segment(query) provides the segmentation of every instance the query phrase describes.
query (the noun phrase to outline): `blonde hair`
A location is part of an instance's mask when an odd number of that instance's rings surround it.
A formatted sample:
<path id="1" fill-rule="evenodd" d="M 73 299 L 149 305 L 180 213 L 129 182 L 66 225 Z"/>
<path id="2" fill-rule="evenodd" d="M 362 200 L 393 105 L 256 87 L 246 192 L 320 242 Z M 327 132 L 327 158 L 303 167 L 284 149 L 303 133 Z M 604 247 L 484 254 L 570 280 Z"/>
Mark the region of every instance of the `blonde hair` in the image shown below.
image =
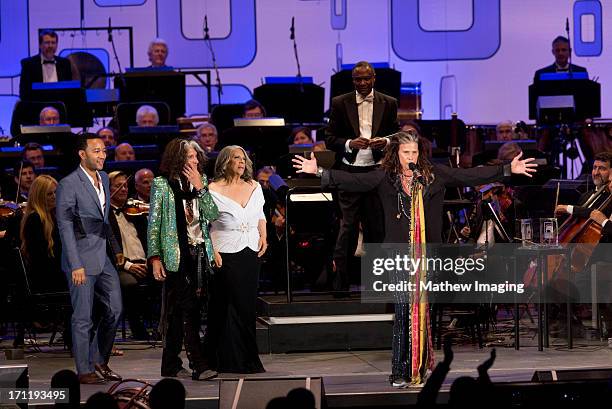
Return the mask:
<path id="1" fill-rule="evenodd" d="M 52 209 L 49 208 L 47 196 L 52 187 L 57 187 L 58 181 L 49 175 L 41 175 L 36 177 L 29 190 L 28 200 L 20 226 L 21 250 L 27 258 L 29 254 L 28 247 L 28 239 L 25 235 L 25 226 L 28 219 L 34 212 L 40 217 L 43 228 L 43 235 L 47 243 L 47 252 L 50 257 L 55 256 L 53 250 L 54 242 L 52 233 L 55 221 Z"/>
<path id="2" fill-rule="evenodd" d="M 215 165 L 215 172 L 214 181 L 222 180 L 222 179 L 228 182 L 231 175 L 228 174 L 229 164 L 232 158 L 232 152 L 235 150 L 239 150 L 245 155 L 245 171 L 241 177 L 244 181 L 249 182 L 253 179 L 253 164 L 245 150 L 241 146 L 235 145 L 225 146 L 219 153 Z"/>

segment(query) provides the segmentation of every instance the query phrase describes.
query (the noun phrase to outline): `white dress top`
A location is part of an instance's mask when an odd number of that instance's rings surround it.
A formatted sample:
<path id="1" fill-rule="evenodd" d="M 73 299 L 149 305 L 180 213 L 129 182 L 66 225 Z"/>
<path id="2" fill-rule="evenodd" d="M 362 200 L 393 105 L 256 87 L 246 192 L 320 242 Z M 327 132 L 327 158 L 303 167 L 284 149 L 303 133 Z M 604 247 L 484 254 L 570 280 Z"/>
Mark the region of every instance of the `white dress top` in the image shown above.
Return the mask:
<path id="1" fill-rule="evenodd" d="M 261 186 L 257 183 L 248 200 L 245 207 L 226 196 L 220 193 L 210 190 L 213 199 L 219 210 L 219 216 L 216 220 L 212 222 L 210 231 L 214 249 L 221 253 L 236 253 L 247 247 L 254 251 L 258 251 L 259 236 L 258 226 L 259 220 L 265 220 L 263 208 L 265 202 Z"/>

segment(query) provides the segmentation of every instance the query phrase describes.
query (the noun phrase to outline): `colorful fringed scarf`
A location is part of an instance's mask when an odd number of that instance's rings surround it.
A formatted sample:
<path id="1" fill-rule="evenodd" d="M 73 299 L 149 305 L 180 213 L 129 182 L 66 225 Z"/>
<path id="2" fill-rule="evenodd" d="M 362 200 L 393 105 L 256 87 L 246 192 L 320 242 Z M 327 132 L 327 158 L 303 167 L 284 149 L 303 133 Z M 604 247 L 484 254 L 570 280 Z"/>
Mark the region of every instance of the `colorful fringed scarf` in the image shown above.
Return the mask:
<path id="1" fill-rule="evenodd" d="M 426 263 L 420 263 L 419 269 L 413 276 L 416 286 L 416 291 L 410 305 L 410 329 L 408 333 L 410 338 L 411 354 L 410 371 L 412 384 L 420 384 L 424 382 L 427 370 L 433 369 L 433 348 L 431 334 L 429 308 L 426 292 L 420 290 L 420 282 L 426 280 L 427 276 Z M 425 223 L 423 197 L 423 187 L 420 183 L 416 183 L 411 196 L 410 219 L 410 246 L 413 259 L 424 259 L 426 255 Z"/>

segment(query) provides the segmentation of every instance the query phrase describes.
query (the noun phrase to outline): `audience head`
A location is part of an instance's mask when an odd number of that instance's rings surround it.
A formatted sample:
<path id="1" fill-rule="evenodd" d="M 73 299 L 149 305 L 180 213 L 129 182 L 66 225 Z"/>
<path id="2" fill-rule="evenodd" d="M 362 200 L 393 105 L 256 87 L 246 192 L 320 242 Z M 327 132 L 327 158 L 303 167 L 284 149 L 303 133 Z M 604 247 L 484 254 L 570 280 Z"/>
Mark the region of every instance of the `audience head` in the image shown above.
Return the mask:
<path id="1" fill-rule="evenodd" d="M 452 407 L 479 407 L 480 398 L 480 388 L 476 379 L 468 376 L 463 376 L 456 379 L 452 384 L 450 390 L 449 405 Z"/>
<path id="2" fill-rule="evenodd" d="M 154 178 L 154 174 L 151 170 L 146 168 L 143 168 L 138 170 L 135 174 L 135 189 L 138 195 L 138 199 L 143 201 L 149 204 L 150 198 L 150 194 L 151 190 L 152 182 Z"/>
<path id="3" fill-rule="evenodd" d="M 148 57 L 152 67 L 162 67 L 166 66 L 166 61 L 169 51 L 167 43 L 163 39 L 157 38 L 149 43 L 148 52 Z"/>
<path id="4" fill-rule="evenodd" d="M 77 143 L 76 147 L 78 155 L 80 159 L 80 163 L 83 168 L 88 171 L 99 171 L 103 169 L 104 164 L 106 157 L 106 148 L 102 139 L 99 135 L 90 133 L 85 133 L 77 136 Z"/>
<path id="5" fill-rule="evenodd" d="M 496 129 L 496 141 L 512 141 L 513 137 L 513 124 L 510 120 L 506 120 L 497 124 Z"/>
<path id="6" fill-rule="evenodd" d="M 68 389 L 69 395 L 68 397 L 69 401 L 68 403 L 55 403 L 55 409 L 80 409 L 80 400 L 81 396 L 80 391 L 80 385 L 77 374 L 73 370 L 64 369 L 55 373 L 51 379 L 51 388 L 63 388 Z"/>
<path id="7" fill-rule="evenodd" d="M 34 180 L 36 177 L 33 164 L 27 161 L 19 161 L 15 166 L 13 170 L 14 182 L 20 185 L 20 191 L 23 193 L 28 193 Z"/>
<path id="8" fill-rule="evenodd" d="M 277 397 L 272 399 L 267 403 L 266 408 L 267 409 L 285 409 L 290 408 L 288 399 L 285 397 Z"/>
<path id="9" fill-rule="evenodd" d="M 115 161 L 131 161 L 136 160 L 135 152 L 132 146 L 128 143 L 121 143 L 115 147 L 114 158 Z"/>
<path id="10" fill-rule="evenodd" d="M 514 142 L 506 142 L 498 149 L 497 159 L 503 162 L 510 161 L 515 157 L 522 152 L 522 150 L 518 143 Z"/>
<path id="11" fill-rule="evenodd" d="M 236 145 L 230 145 L 232 146 L 227 146 L 220 151 L 215 164 L 215 180 L 225 180 L 227 183 L 237 176 L 249 183 L 253 178 L 253 165 L 244 148 Z"/>
<path id="12" fill-rule="evenodd" d="M 269 180 L 271 175 L 275 174 L 275 170 L 273 167 L 269 166 L 265 166 L 256 171 L 257 172 L 256 177 L 257 181 L 261 184 L 262 188 L 266 188 L 266 189 L 270 187 Z"/>
<path id="13" fill-rule="evenodd" d="M 116 146 L 117 144 L 117 137 L 114 129 L 109 127 L 105 127 L 98 130 L 97 133 L 103 141 L 106 147 Z"/>
<path id="14" fill-rule="evenodd" d="M 128 181 L 128 175 L 122 171 L 114 171 L 108 174 L 109 180 L 111 196 L 111 204 L 116 207 L 120 208 L 124 206 L 127 202 L 129 189 L 127 181 Z"/>
<path id="15" fill-rule="evenodd" d="M 565 37 L 559 36 L 553 40 L 552 45 L 552 53 L 555 58 L 555 63 L 560 67 L 564 67 L 568 64 L 571 51 L 569 40 Z"/>
<path id="16" fill-rule="evenodd" d="M 256 100 L 252 99 L 245 103 L 243 110 L 243 118 L 262 118 L 266 117 L 266 111 L 262 104 Z"/>
<path id="17" fill-rule="evenodd" d="M 216 127 L 212 123 L 207 122 L 198 126 L 196 133 L 195 139 L 206 153 L 208 153 L 215 150 L 216 145 L 218 141 L 218 135 Z"/>
<path id="18" fill-rule="evenodd" d="M 97 392 L 89 397 L 84 407 L 86 409 L 119 409 L 118 403 L 113 396 L 108 393 L 104 392 Z"/>
<path id="19" fill-rule="evenodd" d="M 314 142 L 312 138 L 310 129 L 306 127 L 298 127 L 293 130 L 291 136 L 291 144 L 313 144 Z"/>
<path id="20" fill-rule="evenodd" d="M 303 388 L 295 388 L 287 393 L 287 398 L 289 405 L 287 406 L 293 409 L 315 409 L 316 405 L 315 402 L 315 398 L 313 394 L 310 390 Z"/>
<path id="21" fill-rule="evenodd" d="M 53 107 L 49 106 L 43 108 L 40 113 L 39 118 L 39 125 L 44 126 L 52 125 L 56 125 L 60 123 L 60 116 L 58 110 Z"/>
<path id="22" fill-rule="evenodd" d="M 39 35 L 39 49 L 41 54 L 45 60 L 53 60 L 57 51 L 58 45 L 58 37 L 57 33 L 51 30 L 42 30 Z"/>
<path id="23" fill-rule="evenodd" d="M 372 91 L 374 86 L 375 80 L 375 70 L 367 61 L 361 61 L 356 63 L 352 70 L 352 78 L 354 87 L 357 92 L 363 97 L 367 97 Z"/>
<path id="24" fill-rule="evenodd" d="M 182 383 L 176 379 L 170 378 L 165 378 L 156 383 L 152 389 L 149 396 L 149 402 L 151 409 L 184 409 L 185 405 L 186 391 Z"/>
<path id="25" fill-rule="evenodd" d="M 28 161 L 33 164 L 36 169 L 45 167 L 45 161 L 42 147 L 37 143 L 29 143 L 24 146 L 22 157 L 23 160 Z"/>
<path id="26" fill-rule="evenodd" d="M 143 105 L 137 110 L 136 117 L 136 121 L 138 126 L 147 127 L 157 126 L 159 122 L 159 118 L 157 110 L 153 107 L 149 105 Z"/>
<path id="27" fill-rule="evenodd" d="M 204 174 L 204 167 L 206 160 L 206 155 L 198 143 L 191 139 L 176 138 L 169 142 L 166 147 L 162 156 L 159 170 L 160 174 L 170 180 L 178 179 L 182 177 L 183 170 L 186 164 L 189 163 L 196 165 L 200 174 Z"/>
<path id="28" fill-rule="evenodd" d="M 609 152 L 600 152 L 595 155 L 591 174 L 594 183 L 597 189 L 602 187 L 607 184 L 610 180 L 610 171 L 612 163 L 612 152 L 608 151 Z"/>

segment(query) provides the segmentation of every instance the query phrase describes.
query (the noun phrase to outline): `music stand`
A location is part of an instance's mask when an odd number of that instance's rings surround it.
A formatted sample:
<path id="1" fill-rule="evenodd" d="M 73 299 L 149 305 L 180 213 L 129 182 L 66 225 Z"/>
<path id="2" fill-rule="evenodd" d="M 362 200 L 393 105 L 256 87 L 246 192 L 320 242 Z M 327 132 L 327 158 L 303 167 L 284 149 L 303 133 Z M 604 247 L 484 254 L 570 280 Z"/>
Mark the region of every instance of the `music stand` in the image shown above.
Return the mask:
<path id="1" fill-rule="evenodd" d="M 164 126 L 145 127 L 133 126 L 129 126 L 129 132 L 126 136 L 122 137 L 122 142 L 127 142 L 133 145 L 155 144 L 159 147 L 159 151 L 162 152 L 170 141 L 181 136 L 178 126 L 168 125 Z"/>
<path id="2" fill-rule="evenodd" d="M 562 79 L 560 80 L 540 80 L 535 82 L 529 86 L 529 118 L 537 120 L 540 123 L 548 123 L 557 124 L 560 122 L 554 112 L 548 112 L 546 116 L 539 117 L 537 106 L 539 97 L 558 96 L 572 96 L 573 98 L 575 111 L 572 118 L 563 118 L 564 122 L 571 121 L 581 121 L 588 118 L 595 118 L 601 116 L 601 85 L 594 81 L 587 79 Z M 567 112 L 567 107 L 560 106 L 558 114 L 564 115 L 563 112 Z"/>
<path id="3" fill-rule="evenodd" d="M 183 116 L 185 112 L 186 101 L 185 80 L 185 74 L 180 72 L 172 71 L 145 71 L 129 72 L 119 77 L 115 77 L 114 82 L 114 87 L 119 89 L 121 102 L 129 102 L 150 101 L 165 102 L 170 108 L 170 122 L 175 123 L 177 118 Z"/>
<path id="4" fill-rule="evenodd" d="M 255 162 L 255 166 L 258 170 L 261 166 L 269 165 L 277 166 L 283 156 L 288 153 L 288 146 L 287 141 L 291 133 L 291 128 L 284 126 L 238 126 L 226 130 L 219 139 L 219 146 L 237 145 L 249 150 L 254 154 Z"/>
<path id="5" fill-rule="evenodd" d="M 89 127 L 93 125 L 93 116 L 90 108 L 87 106 L 86 99 L 85 89 L 81 86 L 80 81 L 59 81 L 61 82 L 41 83 L 32 83 L 31 101 L 52 102 L 60 101 L 65 105 L 66 109 L 67 118 L 66 122 L 73 127 Z"/>
<path id="6" fill-rule="evenodd" d="M 303 77 L 304 82 L 300 83 L 295 81 L 290 83 L 267 83 L 254 89 L 254 98 L 266 107 L 266 111 L 269 116 L 276 116 L 284 118 L 287 123 L 320 123 L 323 121 L 324 107 L 324 96 L 325 92 L 324 88 L 311 83 L 307 83 Z"/>

